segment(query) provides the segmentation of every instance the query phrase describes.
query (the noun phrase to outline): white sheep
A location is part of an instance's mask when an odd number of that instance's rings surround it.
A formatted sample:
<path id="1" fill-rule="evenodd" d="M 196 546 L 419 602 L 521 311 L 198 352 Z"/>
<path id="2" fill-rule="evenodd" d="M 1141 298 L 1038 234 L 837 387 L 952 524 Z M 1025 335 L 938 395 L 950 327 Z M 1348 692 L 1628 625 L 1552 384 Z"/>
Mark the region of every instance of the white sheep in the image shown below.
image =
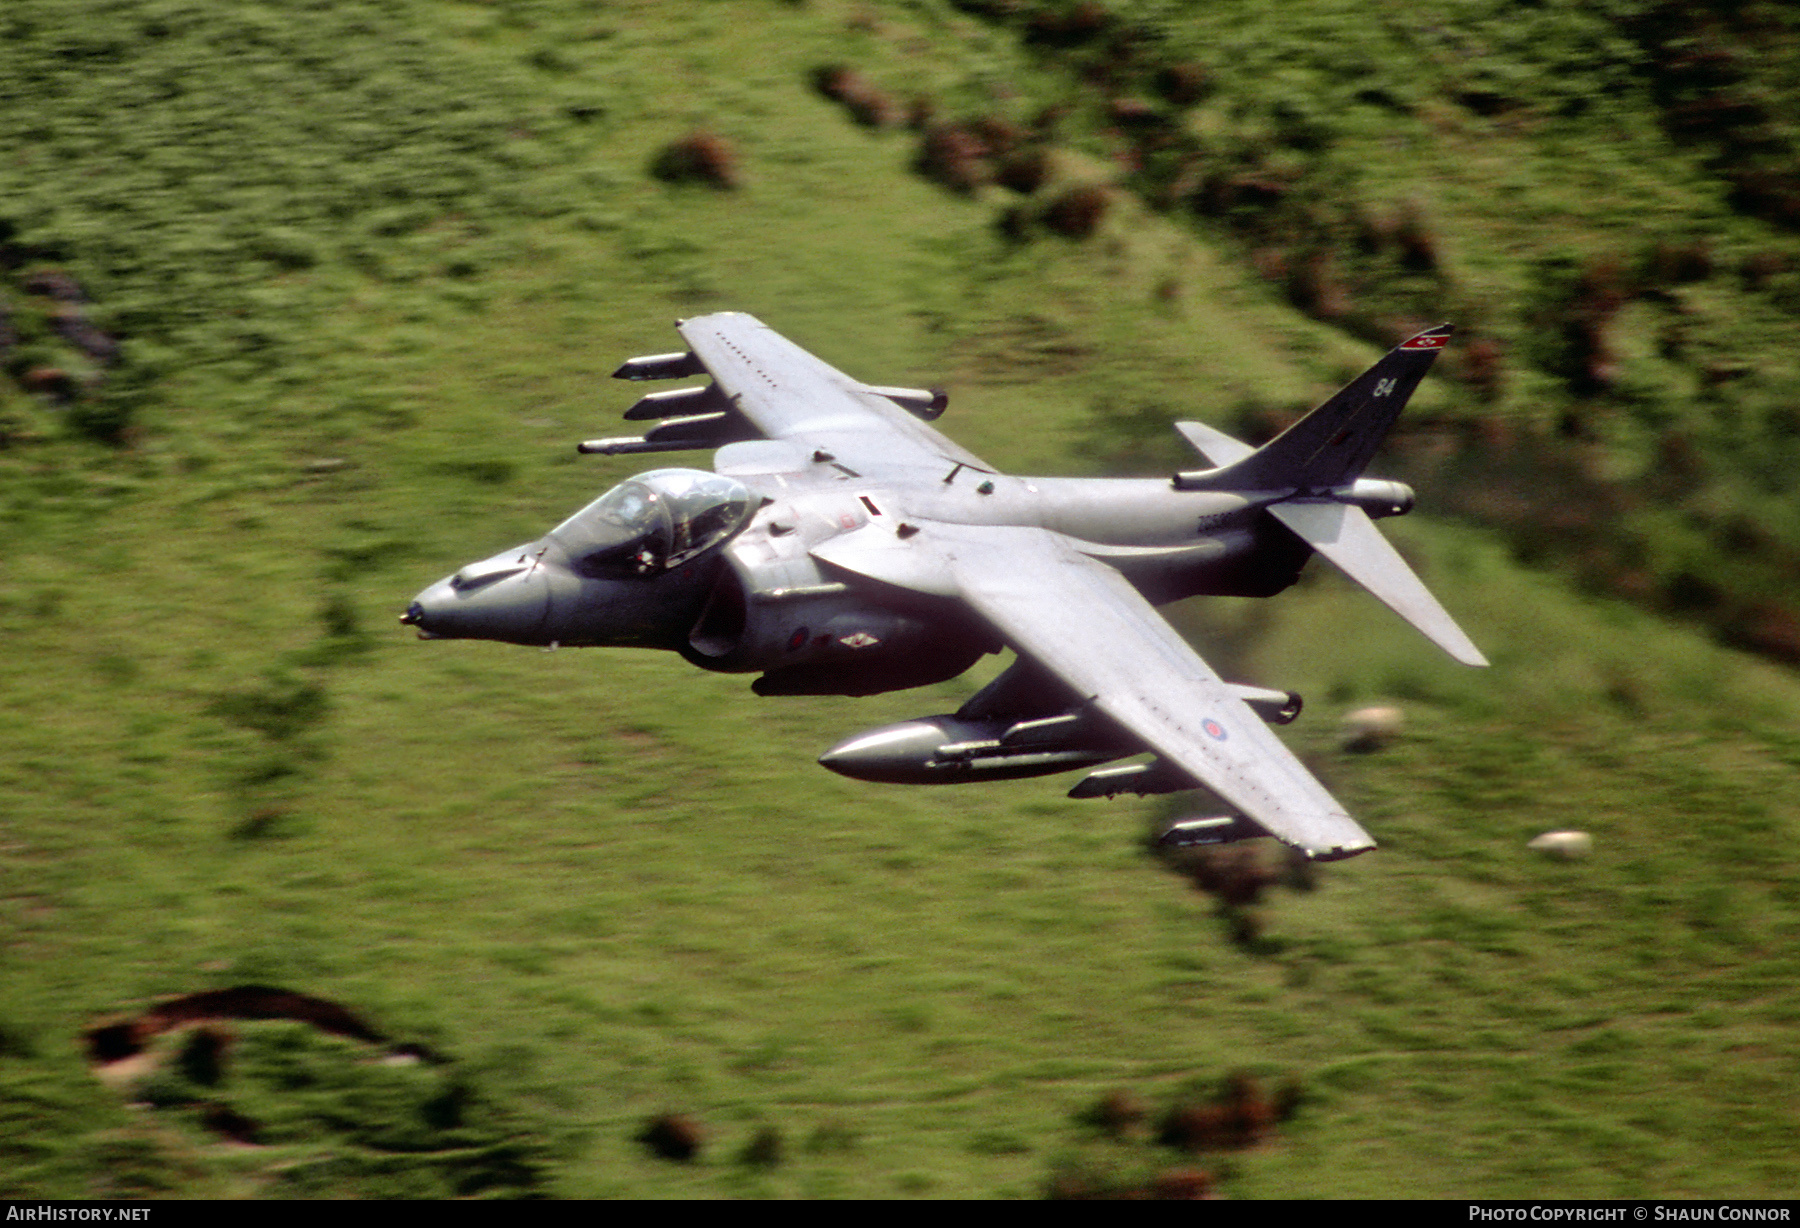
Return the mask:
<path id="1" fill-rule="evenodd" d="M 1573 830 L 1558 830 L 1543 833 L 1529 841 L 1527 847 L 1553 858 L 1568 861 L 1584 859 L 1592 853 L 1593 843 L 1591 836 L 1586 832 Z"/>
<path id="2" fill-rule="evenodd" d="M 1396 707 L 1366 707 L 1346 713 L 1341 722 L 1342 744 L 1344 750 L 1359 753 L 1369 753 L 1380 749 L 1399 735 L 1403 724 L 1402 711 Z"/>

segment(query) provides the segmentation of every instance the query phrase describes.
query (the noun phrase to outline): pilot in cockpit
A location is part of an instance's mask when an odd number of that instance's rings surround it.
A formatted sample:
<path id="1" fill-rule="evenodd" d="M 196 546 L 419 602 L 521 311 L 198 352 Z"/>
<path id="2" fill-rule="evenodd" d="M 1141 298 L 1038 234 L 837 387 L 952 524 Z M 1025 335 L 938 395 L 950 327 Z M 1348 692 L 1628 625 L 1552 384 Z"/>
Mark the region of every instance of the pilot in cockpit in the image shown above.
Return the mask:
<path id="1" fill-rule="evenodd" d="M 676 567 L 729 538 L 748 524 L 759 501 L 740 481 L 719 474 L 689 469 L 663 469 L 642 474 L 623 482 L 552 530 L 549 538 L 566 552 L 571 569 L 590 578 L 617 578 L 623 575 L 647 576 Z"/>

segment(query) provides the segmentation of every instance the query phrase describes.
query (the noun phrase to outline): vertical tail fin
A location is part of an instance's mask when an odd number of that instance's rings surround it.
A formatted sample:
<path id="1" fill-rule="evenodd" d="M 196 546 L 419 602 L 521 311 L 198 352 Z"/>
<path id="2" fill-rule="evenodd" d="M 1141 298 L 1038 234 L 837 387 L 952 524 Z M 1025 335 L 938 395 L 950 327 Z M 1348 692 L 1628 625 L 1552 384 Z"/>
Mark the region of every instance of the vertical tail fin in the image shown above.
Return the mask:
<path id="1" fill-rule="evenodd" d="M 1424 331 L 1402 343 L 1339 392 L 1260 449 L 1218 469 L 1176 475 L 1178 489 L 1325 491 L 1352 483 L 1362 472 L 1454 330 L 1447 324 Z"/>
<path id="2" fill-rule="evenodd" d="M 1483 667 L 1489 663 L 1375 526 L 1368 511 L 1391 515 L 1410 507 L 1410 493 L 1397 483 L 1357 481 L 1453 330 L 1443 324 L 1404 341 L 1346 387 L 1262 448 L 1255 450 L 1201 423 L 1177 423 L 1178 430 L 1218 468 L 1175 475 L 1178 490 L 1225 490 L 1268 497 L 1265 511 L 1463 664 Z"/>

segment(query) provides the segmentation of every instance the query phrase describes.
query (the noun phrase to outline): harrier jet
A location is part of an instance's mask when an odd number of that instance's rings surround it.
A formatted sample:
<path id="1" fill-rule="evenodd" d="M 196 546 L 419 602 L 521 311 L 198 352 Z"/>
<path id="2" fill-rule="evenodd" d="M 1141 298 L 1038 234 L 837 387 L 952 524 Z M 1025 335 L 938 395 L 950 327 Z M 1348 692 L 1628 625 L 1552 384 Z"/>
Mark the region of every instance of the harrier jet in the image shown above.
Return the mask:
<path id="1" fill-rule="evenodd" d="M 1321 860 L 1353 856 L 1375 843 L 1268 728 L 1298 714 L 1298 696 L 1221 680 L 1154 608 L 1191 595 L 1271 596 L 1290 586 L 1315 551 L 1340 568 L 1461 663 L 1487 662 L 1372 523 L 1413 506 L 1409 487 L 1360 475 L 1452 330 L 1444 325 L 1415 335 L 1270 443 L 1255 449 L 1196 421 L 1174 424 L 1207 464 L 1160 479 L 1023 478 L 1003 474 L 930 427 L 946 405 L 942 392 L 864 384 L 819 360 L 748 314 L 718 313 L 678 323 L 687 350 L 627 360 L 614 376 L 639 381 L 709 377 L 709 382 L 644 395 L 623 416 L 659 422 L 640 437 L 585 441 L 579 451 L 615 455 L 716 448 L 712 471 L 662 467 L 624 481 L 538 539 L 469 565 L 420 593 L 400 620 L 428 638 L 481 638 L 529 645 L 660 647 L 710 671 L 756 672 L 755 693 L 864 695 L 937 683 L 960 674 L 983 655 L 1010 647 L 1018 659 L 954 713 L 924 717 L 850 736 L 821 757 L 822 765 L 856 779 L 904 783 L 970 782 L 1090 768 L 1071 797 L 1209 789 L 1230 813 L 1178 826 L 1170 841 L 1203 844 L 1270 834 Z"/>

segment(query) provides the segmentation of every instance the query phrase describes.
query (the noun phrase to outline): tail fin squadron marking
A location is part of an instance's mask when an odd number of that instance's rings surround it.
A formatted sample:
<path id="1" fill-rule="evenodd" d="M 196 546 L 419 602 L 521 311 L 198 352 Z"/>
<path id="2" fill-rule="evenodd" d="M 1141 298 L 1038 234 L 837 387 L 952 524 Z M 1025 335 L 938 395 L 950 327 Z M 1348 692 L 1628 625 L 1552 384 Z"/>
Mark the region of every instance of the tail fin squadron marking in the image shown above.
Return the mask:
<path id="1" fill-rule="evenodd" d="M 1442 350 L 1453 331 L 1451 326 L 1445 325 L 1417 335 L 1402 343 L 1398 348 L 1402 350 Z"/>

